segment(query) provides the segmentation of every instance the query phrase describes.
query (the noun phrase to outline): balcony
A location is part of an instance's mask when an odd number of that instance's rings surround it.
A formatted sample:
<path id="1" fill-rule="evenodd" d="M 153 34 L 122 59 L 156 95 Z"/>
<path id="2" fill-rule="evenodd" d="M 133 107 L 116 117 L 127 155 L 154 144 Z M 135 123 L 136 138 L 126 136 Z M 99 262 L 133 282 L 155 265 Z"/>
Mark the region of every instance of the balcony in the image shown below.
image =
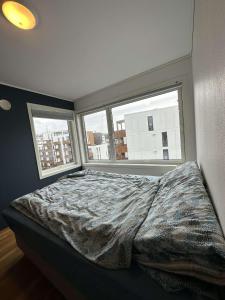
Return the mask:
<path id="1" fill-rule="evenodd" d="M 117 139 L 122 138 L 126 137 L 126 130 L 116 130 L 118 131 L 114 131 L 114 138 L 119 138 Z"/>

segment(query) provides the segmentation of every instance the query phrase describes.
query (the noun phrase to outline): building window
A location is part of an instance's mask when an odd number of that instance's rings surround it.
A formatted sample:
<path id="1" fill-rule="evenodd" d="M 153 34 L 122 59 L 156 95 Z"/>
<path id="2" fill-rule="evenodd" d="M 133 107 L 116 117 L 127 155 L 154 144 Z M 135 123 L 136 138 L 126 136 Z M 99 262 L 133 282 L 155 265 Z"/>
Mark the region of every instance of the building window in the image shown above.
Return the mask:
<path id="1" fill-rule="evenodd" d="M 163 149 L 163 159 L 165 160 L 169 160 L 169 153 L 168 149 Z"/>
<path id="2" fill-rule="evenodd" d="M 87 162 L 90 160 L 106 160 L 117 161 L 126 160 L 135 163 L 140 161 L 147 162 L 160 162 L 160 160 L 166 160 L 180 161 L 183 159 L 182 155 L 184 146 L 181 141 L 182 123 L 180 116 L 182 115 L 180 101 L 180 95 L 179 91 L 180 87 L 163 91 L 159 94 L 155 95 L 151 94 L 131 100 L 125 104 L 122 102 L 115 105 L 110 105 L 99 111 L 92 113 L 86 113 L 81 115 L 83 122 L 86 135 L 87 157 Z M 97 145 L 101 145 L 101 156 L 95 149 Z M 161 146 L 169 148 L 164 153 Z M 168 145 L 168 135 L 169 133 L 170 144 Z"/>
<path id="3" fill-rule="evenodd" d="M 107 111 L 103 110 L 98 112 L 85 115 L 84 118 L 84 122 L 86 137 L 87 150 L 88 160 L 108 160 L 109 158 L 109 150 L 108 152 L 109 144 L 109 137 L 107 123 L 106 112 Z"/>
<path id="4" fill-rule="evenodd" d="M 153 131 L 154 130 L 153 123 L 153 116 L 149 116 L 147 117 L 148 123 L 148 129 L 149 131 Z"/>
<path id="5" fill-rule="evenodd" d="M 53 108 L 34 104 L 28 104 L 28 110 L 31 123 L 31 126 L 37 161 L 40 178 L 42 178 L 74 168 L 77 162 L 77 157 L 75 154 L 76 143 L 75 142 L 73 130 L 75 125 L 74 122 L 73 111 Z M 68 161 L 66 158 L 66 152 L 63 146 L 65 142 L 71 151 L 71 154 Z"/>
<path id="6" fill-rule="evenodd" d="M 168 141 L 167 132 L 162 132 L 162 146 L 164 147 L 168 147 Z"/>

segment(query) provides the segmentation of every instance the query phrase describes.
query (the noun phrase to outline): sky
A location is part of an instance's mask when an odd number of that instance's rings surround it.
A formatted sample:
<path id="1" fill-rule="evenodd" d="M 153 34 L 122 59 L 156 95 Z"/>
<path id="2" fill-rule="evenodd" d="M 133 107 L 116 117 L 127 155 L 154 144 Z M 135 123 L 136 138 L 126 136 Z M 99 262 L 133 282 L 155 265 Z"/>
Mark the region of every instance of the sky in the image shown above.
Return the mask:
<path id="1" fill-rule="evenodd" d="M 57 131 L 68 130 L 68 128 L 67 121 L 65 120 L 47 119 L 45 118 L 33 118 L 34 122 L 35 132 L 37 135 L 48 132 L 53 132 Z"/>
<path id="2" fill-rule="evenodd" d="M 112 109 L 114 126 L 115 126 L 116 121 L 124 119 L 124 115 L 137 112 L 141 112 L 156 109 L 174 106 L 178 104 L 178 94 L 176 90 L 171 92 L 167 93 L 145 99 L 131 103 L 123 105 L 117 107 Z M 86 131 L 90 131 L 97 132 L 107 133 L 107 126 L 106 115 L 105 111 L 101 111 L 85 116 L 84 118 Z"/>
<path id="3" fill-rule="evenodd" d="M 153 109 L 162 108 L 178 105 L 178 95 L 176 90 L 171 92 L 152 97 L 124 105 L 122 105 L 112 109 L 114 126 L 118 120 L 123 120 L 125 115 L 136 112 L 148 111 Z M 34 122 L 35 130 L 36 134 L 41 134 L 45 132 L 54 131 L 68 130 L 67 120 L 59 120 L 38 118 L 34 118 Z M 107 133 L 107 126 L 106 115 L 105 111 L 102 111 L 91 114 L 84 116 L 85 125 L 85 129 L 88 131 Z"/>

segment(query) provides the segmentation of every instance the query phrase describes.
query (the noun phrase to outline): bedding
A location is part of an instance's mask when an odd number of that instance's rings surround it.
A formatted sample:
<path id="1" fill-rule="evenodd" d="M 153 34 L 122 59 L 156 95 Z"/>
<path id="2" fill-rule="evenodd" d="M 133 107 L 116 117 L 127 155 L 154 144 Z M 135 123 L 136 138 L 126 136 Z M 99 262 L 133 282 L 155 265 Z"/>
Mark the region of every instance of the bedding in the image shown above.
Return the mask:
<path id="1" fill-rule="evenodd" d="M 77 176 L 71 176 L 63 179 L 42 189 L 19 198 L 12 202 L 12 206 L 27 216 L 65 240 L 80 253 L 93 262 L 101 266 L 112 269 L 125 268 L 129 268 L 131 261 L 133 240 L 140 226 L 146 217 L 158 188 L 158 180 L 129 175 L 122 175 L 86 170 L 77 173 Z"/>
<path id="2" fill-rule="evenodd" d="M 172 294 L 167 292 L 136 265 L 133 263 L 129 269 L 112 270 L 100 267 L 86 259 L 76 251 L 65 241 L 57 236 L 49 230 L 40 225 L 13 208 L 10 207 L 3 211 L 4 218 L 15 233 L 18 244 L 28 257 L 39 267 L 43 266 L 43 262 L 41 262 L 34 257 L 30 256 L 31 253 L 45 260 L 44 266 L 46 264 L 66 280 L 66 285 L 62 288 L 54 279 L 51 275 L 45 272 L 49 280 L 55 282 L 62 295 L 64 290 L 69 284 L 75 290 L 76 296 L 78 291 L 85 295 L 85 299 L 112 300 L 118 299 L 129 300 L 194 300 L 199 299 L 187 291 L 183 291 L 176 294 Z M 78 299 L 79 297 L 73 296 L 72 300 Z"/>
<path id="3" fill-rule="evenodd" d="M 218 285 L 225 285 L 225 241 L 213 207 L 205 189 L 199 169 L 195 162 L 188 162 L 167 173 L 162 177 L 159 184 L 159 188 L 147 217 L 138 232 L 134 240 L 134 245 L 137 251 L 136 258 L 140 265 L 146 269 L 149 274 L 156 279 L 169 290 L 175 290 L 184 287 L 196 285 L 197 280 L 201 280 Z M 183 275 L 179 277 L 174 276 L 173 280 L 168 280 L 169 273 Z M 195 282 L 189 279 L 187 284 L 187 278 L 196 278 Z M 178 281 L 174 280 L 178 277 Z"/>
<path id="4" fill-rule="evenodd" d="M 56 183 L 19 198 L 12 202 L 12 206 L 33 220 L 65 240 L 75 249 L 86 258 L 100 266 L 111 269 L 128 268 L 132 259 L 137 262 L 141 268 L 168 291 L 177 291 L 183 289 L 190 289 L 195 292 L 215 298 L 217 291 L 214 285 L 225 285 L 225 241 L 212 205 L 205 189 L 199 169 L 195 162 L 188 162 L 167 173 L 161 177 L 124 175 L 114 174 L 89 170 L 74 173 L 62 178 Z"/>

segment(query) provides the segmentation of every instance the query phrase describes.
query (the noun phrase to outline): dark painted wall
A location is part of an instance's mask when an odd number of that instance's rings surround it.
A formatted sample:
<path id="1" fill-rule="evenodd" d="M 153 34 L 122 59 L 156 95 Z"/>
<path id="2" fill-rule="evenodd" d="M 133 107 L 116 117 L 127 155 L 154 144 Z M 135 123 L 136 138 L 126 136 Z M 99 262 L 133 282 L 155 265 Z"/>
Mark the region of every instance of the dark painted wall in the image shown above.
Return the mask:
<path id="1" fill-rule="evenodd" d="M 37 167 L 29 119 L 27 109 L 27 102 L 73 110 L 73 103 L 35 93 L 30 92 L 2 85 L 0 85 L 0 99 L 6 99 L 10 101 L 12 105 L 12 109 L 9 111 L 4 111 L 0 108 L 0 211 L 9 205 L 12 200 L 20 196 L 33 191 L 38 188 L 45 186 L 53 182 L 59 177 L 63 175 L 62 173 L 58 175 L 53 176 L 40 180 Z M 0 228 L 2 228 L 6 225 L 0 213 Z"/>

